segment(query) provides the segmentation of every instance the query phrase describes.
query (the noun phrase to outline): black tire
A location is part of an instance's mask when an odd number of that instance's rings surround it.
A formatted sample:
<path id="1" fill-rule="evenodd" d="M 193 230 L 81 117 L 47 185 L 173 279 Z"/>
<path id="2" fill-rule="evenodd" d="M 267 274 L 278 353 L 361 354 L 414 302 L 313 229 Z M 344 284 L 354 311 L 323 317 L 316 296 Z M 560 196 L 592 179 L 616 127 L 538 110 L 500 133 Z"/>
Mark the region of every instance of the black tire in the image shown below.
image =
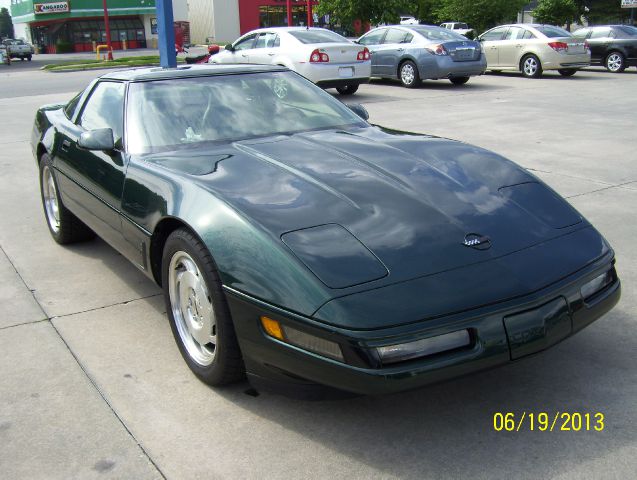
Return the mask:
<path id="1" fill-rule="evenodd" d="M 418 69 L 415 63 L 409 60 L 407 60 L 400 65 L 398 71 L 398 76 L 403 86 L 407 88 L 414 88 L 418 87 L 421 83 L 421 81 Z"/>
<path id="2" fill-rule="evenodd" d="M 457 85 L 461 85 L 465 84 L 469 81 L 470 77 L 466 76 L 468 77 L 452 77 L 448 80 L 450 80 L 452 84 Z"/>
<path id="3" fill-rule="evenodd" d="M 28 61 L 32 61 L 32 55 L 28 55 L 27 58 Z"/>
<path id="4" fill-rule="evenodd" d="M 242 380 L 245 376 L 245 369 L 240 349 L 237 341 L 233 323 L 216 265 L 210 253 L 204 244 L 187 229 L 181 228 L 170 234 L 164 246 L 162 261 L 162 282 L 168 318 L 176 342 L 183 358 L 193 373 L 205 383 L 214 386 L 219 386 Z M 201 323 L 198 335 L 209 333 L 215 337 L 215 343 L 199 344 L 190 326 L 197 322 L 197 317 Z M 189 305 L 186 312 L 195 321 L 184 318 L 180 292 L 183 287 L 193 292 L 188 295 Z M 205 316 L 206 306 L 201 306 L 206 300 L 211 315 Z M 193 268 L 189 261 L 195 262 L 197 276 L 193 274 Z M 210 333 L 206 329 L 206 320 L 211 328 Z M 174 293 L 171 301 L 171 288 Z M 195 281 L 197 288 L 193 287 Z"/>
<path id="5" fill-rule="evenodd" d="M 520 63 L 520 69 L 523 75 L 528 78 L 538 78 L 542 76 L 543 69 L 540 61 L 537 56 L 532 54 L 528 54 L 523 57 Z"/>
<path id="6" fill-rule="evenodd" d="M 39 170 L 41 197 L 46 222 L 52 237 L 59 244 L 69 244 L 89 240 L 95 237 L 95 233 L 81 221 L 63 205 L 59 192 L 57 180 L 55 177 L 55 172 L 48 154 L 43 154 L 40 160 L 40 166 Z"/>
<path id="7" fill-rule="evenodd" d="M 501 73 L 503 71 L 501 70 L 491 70 L 489 71 L 493 74 L 497 74 L 496 75 Z"/>
<path id="8" fill-rule="evenodd" d="M 604 65 L 607 70 L 612 73 L 620 73 L 624 71 L 626 67 L 625 57 L 621 52 L 615 51 L 611 51 L 606 57 L 604 61 Z"/>
<path id="9" fill-rule="evenodd" d="M 358 89 L 360 85 L 354 84 L 350 84 L 352 85 L 348 85 L 336 88 L 339 94 L 344 95 L 351 95 L 355 93 Z"/>
<path id="10" fill-rule="evenodd" d="M 577 69 L 559 69 L 558 71 L 561 76 L 568 77 L 575 75 L 575 74 L 577 71 Z"/>

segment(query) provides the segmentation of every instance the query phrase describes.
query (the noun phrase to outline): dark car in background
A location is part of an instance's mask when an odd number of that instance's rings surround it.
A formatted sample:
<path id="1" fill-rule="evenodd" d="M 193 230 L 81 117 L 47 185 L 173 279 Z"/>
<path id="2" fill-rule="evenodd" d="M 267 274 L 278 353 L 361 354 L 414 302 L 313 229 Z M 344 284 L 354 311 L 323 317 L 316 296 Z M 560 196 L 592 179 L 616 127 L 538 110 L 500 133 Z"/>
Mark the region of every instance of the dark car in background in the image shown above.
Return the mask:
<path id="1" fill-rule="evenodd" d="M 256 385 L 291 385 L 296 389 L 321 384 L 356 393 L 384 393 L 403 390 L 507 363 L 545 349 L 575 333 L 611 309 L 621 296 L 613 249 L 587 220 L 532 173 L 492 152 L 452 140 L 389 130 L 371 125 L 363 108 L 349 108 L 302 76 L 279 66 L 200 65 L 175 69 L 150 68 L 108 72 L 65 105 L 46 105 L 37 111 L 31 144 L 38 164 L 45 217 L 53 239 L 62 245 L 89 239 L 97 233 L 164 289 L 167 313 L 179 349 L 195 376 L 215 386 L 248 377 Z"/>
<path id="2" fill-rule="evenodd" d="M 419 86 L 424 79 L 448 79 L 455 85 L 465 84 L 471 76 L 481 75 L 485 71 L 487 64 L 479 42 L 470 40 L 454 31 L 435 26 L 419 25 L 398 25 L 396 26 L 384 26 L 371 30 L 359 39 L 358 43 L 367 47 L 371 51 L 372 67 L 371 77 L 399 79 L 405 87 L 412 88 Z"/>
<path id="3" fill-rule="evenodd" d="M 622 72 L 626 68 L 630 66 L 637 66 L 637 28 L 623 25 L 606 25 L 581 28 L 573 33 L 573 36 L 587 41 L 591 51 L 591 63 L 595 65 L 603 65 L 609 72 L 616 73 Z"/>

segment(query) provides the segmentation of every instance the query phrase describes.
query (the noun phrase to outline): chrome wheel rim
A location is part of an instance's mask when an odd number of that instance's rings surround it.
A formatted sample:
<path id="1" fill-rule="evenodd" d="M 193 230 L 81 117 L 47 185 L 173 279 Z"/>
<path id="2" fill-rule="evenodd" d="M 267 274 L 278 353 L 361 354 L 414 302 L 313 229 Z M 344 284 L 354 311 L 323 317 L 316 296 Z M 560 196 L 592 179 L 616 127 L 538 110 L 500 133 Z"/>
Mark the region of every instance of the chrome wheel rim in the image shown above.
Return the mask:
<path id="1" fill-rule="evenodd" d="M 615 53 L 610 55 L 609 56 L 607 60 L 607 65 L 608 69 L 612 72 L 616 72 L 620 70 L 622 66 L 622 59 L 620 55 Z"/>
<path id="2" fill-rule="evenodd" d="M 524 62 L 523 69 L 524 69 L 524 73 L 529 76 L 533 76 L 537 73 L 538 69 L 538 63 L 536 59 L 532 57 L 528 57 Z"/>
<path id="3" fill-rule="evenodd" d="M 208 366 L 214 361 L 216 350 L 216 318 L 214 310 L 204 277 L 190 255 L 183 251 L 178 251 L 172 256 L 169 267 L 169 294 L 172 312 L 176 327 L 182 342 L 191 359 L 201 366 Z"/>
<path id="4" fill-rule="evenodd" d="M 414 82 L 415 78 L 415 72 L 413 67 L 411 64 L 407 63 L 407 64 L 403 65 L 401 69 L 401 79 L 405 84 L 410 85 Z"/>
<path id="5" fill-rule="evenodd" d="M 47 221 L 51 229 L 54 233 L 58 233 L 60 226 L 59 206 L 55 182 L 49 166 L 44 166 L 42 173 L 42 190 L 45 213 L 47 218 Z"/>

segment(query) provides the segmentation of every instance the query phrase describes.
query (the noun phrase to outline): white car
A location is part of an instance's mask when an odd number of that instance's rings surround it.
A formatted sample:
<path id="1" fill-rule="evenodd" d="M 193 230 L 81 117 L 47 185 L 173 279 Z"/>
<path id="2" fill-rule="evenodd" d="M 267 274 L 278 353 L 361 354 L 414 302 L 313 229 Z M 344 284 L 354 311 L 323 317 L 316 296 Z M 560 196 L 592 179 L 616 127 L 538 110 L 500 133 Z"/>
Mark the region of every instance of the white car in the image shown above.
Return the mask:
<path id="1" fill-rule="evenodd" d="M 462 22 L 447 22 L 441 24 L 440 27 L 448 29 L 465 36 L 474 30 L 470 28 L 467 24 Z"/>
<path id="2" fill-rule="evenodd" d="M 415 17 L 411 16 L 401 16 L 400 19 L 400 24 L 403 25 L 417 25 L 420 23 L 419 22 Z"/>
<path id="3" fill-rule="evenodd" d="M 352 94 L 356 92 L 360 84 L 369 82 L 371 71 L 370 51 L 365 47 L 357 44 L 327 29 L 299 27 L 279 27 L 254 30 L 244 35 L 233 43 L 226 46 L 224 50 L 210 58 L 209 63 L 228 64 L 246 63 L 284 66 L 302 75 L 322 88 L 336 88 L 340 94 Z"/>

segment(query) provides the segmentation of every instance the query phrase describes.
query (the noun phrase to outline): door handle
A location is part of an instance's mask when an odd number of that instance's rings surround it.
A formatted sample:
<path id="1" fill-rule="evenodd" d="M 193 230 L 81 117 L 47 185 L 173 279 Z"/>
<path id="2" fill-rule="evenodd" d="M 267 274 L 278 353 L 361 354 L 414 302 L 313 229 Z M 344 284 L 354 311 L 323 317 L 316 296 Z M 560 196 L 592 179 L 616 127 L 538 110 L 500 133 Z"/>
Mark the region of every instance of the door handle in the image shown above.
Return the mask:
<path id="1" fill-rule="evenodd" d="M 516 45 L 516 48 L 522 48 L 522 46 L 523 45 L 520 44 Z"/>
<path id="2" fill-rule="evenodd" d="M 246 54 L 241 54 L 242 57 L 246 58 L 249 56 Z"/>
<path id="3" fill-rule="evenodd" d="M 268 56 L 273 56 L 276 54 L 274 53 L 268 53 Z"/>
<path id="4" fill-rule="evenodd" d="M 404 48 L 398 48 L 397 51 L 400 52 L 404 51 Z"/>
<path id="5" fill-rule="evenodd" d="M 62 149 L 60 150 L 67 152 L 71 144 L 68 140 L 63 140 L 60 148 Z"/>

